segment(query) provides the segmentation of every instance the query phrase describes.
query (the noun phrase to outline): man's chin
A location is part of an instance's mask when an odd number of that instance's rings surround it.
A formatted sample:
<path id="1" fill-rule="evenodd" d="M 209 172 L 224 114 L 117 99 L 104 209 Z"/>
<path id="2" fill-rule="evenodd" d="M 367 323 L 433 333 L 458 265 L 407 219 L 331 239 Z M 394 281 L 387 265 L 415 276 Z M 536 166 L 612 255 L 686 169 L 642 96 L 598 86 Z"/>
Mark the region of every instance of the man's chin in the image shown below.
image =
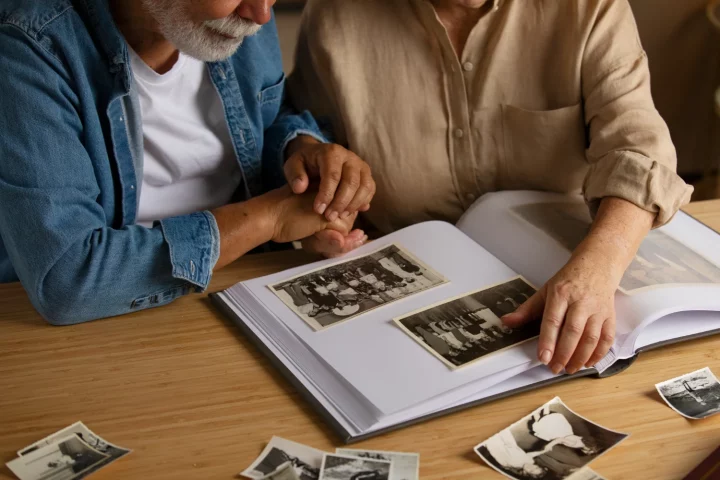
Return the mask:
<path id="1" fill-rule="evenodd" d="M 226 60 L 234 55 L 242 44 L 245 38 L 235 40 L 228 40 L 227 45 L 208 47 L 189 46 L 191 45 L 178 46 L 178 50 L 191 57 L 204 62 L 216 62 Z"/>

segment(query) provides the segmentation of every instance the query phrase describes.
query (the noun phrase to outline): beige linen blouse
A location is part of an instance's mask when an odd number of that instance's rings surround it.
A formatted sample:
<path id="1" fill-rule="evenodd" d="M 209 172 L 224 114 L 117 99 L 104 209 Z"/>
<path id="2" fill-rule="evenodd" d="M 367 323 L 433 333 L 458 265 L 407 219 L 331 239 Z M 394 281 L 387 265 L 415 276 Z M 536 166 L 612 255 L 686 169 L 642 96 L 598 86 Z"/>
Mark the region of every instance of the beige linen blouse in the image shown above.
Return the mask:
<path id="1" fill-rule="evenodd" d="M 330 126 L 337 142 L 346 145 L 371 165 L 378 190 L 367 218 L 385 233 L 430 218 L 454 222 L 482 194 L 498 190 L 531 189 L 559 192 L 583 192 L 593 214 L 604 196 L 620 197 L 657 214 L 655 226 L 663 225 L 689 200 L 692 190 L 676 174 L 676 153 L 667 128 L 652 102 L 647 59 L 627 0 L 494 0 L 473 30 L 459 59 L 429 0 L 310 0 L 303 17 L 295 70 L 289 80 L 289 93 L 297 108 L 308 109 Z"/>

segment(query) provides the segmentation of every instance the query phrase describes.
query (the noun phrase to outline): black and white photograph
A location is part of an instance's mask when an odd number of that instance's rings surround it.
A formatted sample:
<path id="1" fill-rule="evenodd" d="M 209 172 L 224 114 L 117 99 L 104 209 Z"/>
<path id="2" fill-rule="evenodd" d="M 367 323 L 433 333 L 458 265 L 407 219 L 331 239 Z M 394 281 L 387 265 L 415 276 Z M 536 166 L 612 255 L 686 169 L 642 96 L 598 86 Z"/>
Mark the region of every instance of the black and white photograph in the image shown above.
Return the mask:
<path id="1" fill-rule="evenodd" d="M 76 478 L 81 479 L 86 477 L 100 469 L 128 454 L 132 451 L 115 445 L 108 442 L 101 437 L 97 435 L 81 422 L 76 423 L 60 431 L 55 433 L 18 452 L 18 456 L 23 456 L 68 436 L 74 434 L 95 450 L 108 456 L 107 458 L 92 467 Z"/>
<path id="2" fill-rule="evenodd" d="M 540 322 L 531 322 L 520 328 L 512 329 L 504 325 L 499 318 L 513 312 L 537 291 L 523 277 L 517 277 L 511 280 L 451 299 L 442 303 L 430 306 L 394 320 L 396 324 L 418 343 L 452 369 L 464 367 L 508 348 L 530 340 L 538 336 L 540 329 Z"/>
<path id="3" fill-rule="evenodd" d="M 353 318 L 379 307 L 408 297 L 419 292 L 447 283 L 447 279 L 426 265 L 401 246 L 393 244 L 367 255 L 338 263 L 268 286 L 282 301 L 316 331 L 322 330 Z"/>
<path id="4" fill-rule="evenodd" d="M 250 467 L 243 471 L 240 475 L 253 479 L 260 479 L 275 472 L 284 464 L 290 462 L 299 480 L 318 480 L 324 452 L 295 442 L 278 437 L 273 437 L 266 447 Z"/>
<path id="5" fill-rule="evenodd" d="M 562 480 L 580 475 L 587 465 L 623 441 L 628 435 L 605 428 L 573 412 L 557 397 L 524 418 L 474 448 L 476 453 L 492 468 L 510 478 L 518 480 Z"/>
<path id="6" fill-rule="evenodd" d="M 713 284 L 720 283 L 720 268 L 696 252 L 660 230 L 652 230 L 641 244 L 637 254 L 626 271 L 620 283 L 620 289 L 623 293 L 632 294 L 660 286 L 698 284 Z M 569 251 L 573 251 L 589 232 L 592 221 L 586 206 L 578 203 L 555 202 L 520 205 L 512 209 L 520 218 L 538 228 L 558 242 Z"/>
<path id="7" fill-rule="evenodd" d="M 336 448 L 336 454 L 354 457 L 387 461 L 391 462 L 390 471 L 390 478 L 393 480 L 419 480 L 419 465 L 420 459 L 419 454 L 413 453 L 351 449 L 347 448 Z"/>
<path id="8" fill-rule="evenodd" d="M 678 413 L 689 419 L 702 419 L 720 412 L 720 383 L 708 367 L 707 367 L 700 370 L 683 375 L 657 384 L 656 388 L 665 402 Z"/>
<path id="9" fill-rule="evenodd" d="M 107 459 L 109 456 L 94 449 L 74 434 L 28 453 L 6 464 L 20 480 L 67 480 L 83 478 L 82 474 Z"/>
<path id="10" fill-rule="evenodd" d="M 322 465 L 320 480 L 389 480 L 391 462 L 384 460 L 354 457 L 335 454 L 325 454 Z"/>

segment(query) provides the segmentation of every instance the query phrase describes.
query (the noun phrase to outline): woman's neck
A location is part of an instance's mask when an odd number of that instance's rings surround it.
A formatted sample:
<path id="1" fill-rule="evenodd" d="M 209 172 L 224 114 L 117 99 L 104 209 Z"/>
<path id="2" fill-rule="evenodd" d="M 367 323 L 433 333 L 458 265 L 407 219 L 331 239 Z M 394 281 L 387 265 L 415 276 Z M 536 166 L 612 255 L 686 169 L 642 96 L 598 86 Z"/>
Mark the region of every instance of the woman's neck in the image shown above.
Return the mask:
<path id="1" fill-rule="evenodd" d="M 460 58 L 472 30 L 480 19 L 492 8 L 492 0 L 430 0 L 442 24 L 444 25 L 456 54 Z"/>

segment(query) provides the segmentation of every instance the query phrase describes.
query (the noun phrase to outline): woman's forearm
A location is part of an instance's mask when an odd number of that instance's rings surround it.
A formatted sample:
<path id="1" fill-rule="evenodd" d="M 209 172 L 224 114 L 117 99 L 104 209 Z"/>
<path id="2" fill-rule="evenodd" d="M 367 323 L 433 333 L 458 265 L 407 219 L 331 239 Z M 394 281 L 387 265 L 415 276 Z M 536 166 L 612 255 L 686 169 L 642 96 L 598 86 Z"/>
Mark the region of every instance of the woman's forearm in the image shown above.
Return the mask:
<path id="1" fill-rule="evenodd" d="M 600 257 L 606 259 L 606 270 L 615 283 L 619 283 L 625 271 L 636 254 L 641 243 L 652 227 L 655 218 L 655 214 L 642 209 L 623 199 L 612 197 L 607 197 L 602 200 L 595 219 L 587 236 L 573 252 L 572 259 L 580 260 L 584 257 Z"/>

